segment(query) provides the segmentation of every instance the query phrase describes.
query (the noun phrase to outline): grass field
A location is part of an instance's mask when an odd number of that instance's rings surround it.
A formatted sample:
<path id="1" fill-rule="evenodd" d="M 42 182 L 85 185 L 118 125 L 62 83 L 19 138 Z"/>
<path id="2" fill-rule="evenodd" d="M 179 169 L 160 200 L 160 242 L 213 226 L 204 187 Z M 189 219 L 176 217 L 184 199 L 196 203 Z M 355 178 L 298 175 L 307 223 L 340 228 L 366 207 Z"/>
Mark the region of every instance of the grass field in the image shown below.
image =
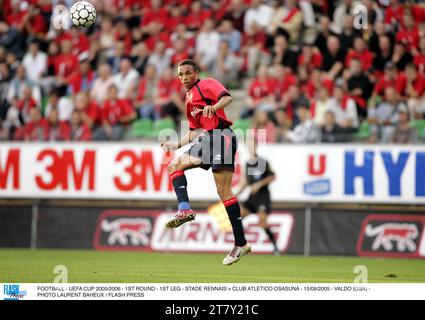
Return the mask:
<path id="1" fill-rule="evenodd" d="M 324 282 L 352 282 L 357 275 L 352 272 L 357 264 L 367 266 L 369 282 L 425 282 L 425 260 L 411 259 L 364 258 L 352 257 L 312 257 L 292 256 L 250 255 L 242 258 L 240 262 L 229 267 L 221 265 L 224 254 L 192 254 L 127 252 L 108 252 L 73 250 L 24 250 L 0 249 L 0 283 L 10 282 L 27 283 L 51 283 L 57 275 L 53 273 L 55 265 L 65 265 L 68 270 L 68 282 L 73 283 L 81 282 L 92 283 L 233 283 L 256 283 L 270 282 L 274 283 L 305 282 L 309 283 Z"/>

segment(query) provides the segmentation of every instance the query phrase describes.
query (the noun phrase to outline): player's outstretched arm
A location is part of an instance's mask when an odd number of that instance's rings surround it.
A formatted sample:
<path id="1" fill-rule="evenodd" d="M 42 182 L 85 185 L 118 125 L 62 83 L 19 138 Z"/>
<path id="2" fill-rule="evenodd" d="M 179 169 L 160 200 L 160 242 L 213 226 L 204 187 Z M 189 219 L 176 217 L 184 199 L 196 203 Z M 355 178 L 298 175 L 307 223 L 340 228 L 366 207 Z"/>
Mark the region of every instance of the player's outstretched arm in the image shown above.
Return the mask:
<path id="1" fill-rule="evenodd" d="M 176 143 L 171 141 L 166 141 L 161 143 L 160 146 L 166 151 L 176 150 L 180 148 L 194 140 L 202 131 L 203 130 L 188 130 L 190 131 L 185 134 L 180 141 Z"/>
<path id="2" fill-rule="evenodd" d="M 251 186 L 251 191 L 252 193 L 256 193 L 263 187 L 268 185 L 274 181 L 276 180 L 276 176 L 273 174 L 272 174 L 261 180 L 260 180 Z"/>

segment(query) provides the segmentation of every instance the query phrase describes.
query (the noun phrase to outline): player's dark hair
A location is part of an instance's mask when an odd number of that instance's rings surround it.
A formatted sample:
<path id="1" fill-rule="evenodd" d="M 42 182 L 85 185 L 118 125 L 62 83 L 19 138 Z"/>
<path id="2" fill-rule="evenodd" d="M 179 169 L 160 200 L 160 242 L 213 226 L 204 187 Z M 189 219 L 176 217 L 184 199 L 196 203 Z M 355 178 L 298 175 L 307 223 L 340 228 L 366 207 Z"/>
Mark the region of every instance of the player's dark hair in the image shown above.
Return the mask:
<path id="1" fill-rule="evenodd" d="M 178 67 L 185 65 L 189 65 L 192 66 L 195 71 L 196 72 L 200 72 L 200 68 L 196 62 L 194 60 L 190 59 L 185 59 L 181 61 L 178 65 Z"/>

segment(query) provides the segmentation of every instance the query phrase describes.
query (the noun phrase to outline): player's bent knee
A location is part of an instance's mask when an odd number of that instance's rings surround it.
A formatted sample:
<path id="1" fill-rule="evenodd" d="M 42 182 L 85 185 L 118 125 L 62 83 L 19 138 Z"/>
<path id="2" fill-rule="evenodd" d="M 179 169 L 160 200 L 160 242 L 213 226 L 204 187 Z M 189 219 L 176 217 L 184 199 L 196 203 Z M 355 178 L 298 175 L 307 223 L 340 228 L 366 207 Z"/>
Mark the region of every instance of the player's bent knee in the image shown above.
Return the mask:
<path id="1" fill-rule="evenodd" d="M 178 170 L 177 168 L 177 164 L 175 163 L 171 163 L 173 162 L 169 163 L 168 168 L 168 172 L 171 173 Z"/>
<path id="2" fill-rule="evenodd" d="M 189 164 L 181 163 L 183 162 L 179 160 L 181 159 L 179 158 L 174 160 L 168 165 L 168 169 L 169 173 L 171 173 L 179 170 L 183 170 L 187 169 L 190 165 Z"/>

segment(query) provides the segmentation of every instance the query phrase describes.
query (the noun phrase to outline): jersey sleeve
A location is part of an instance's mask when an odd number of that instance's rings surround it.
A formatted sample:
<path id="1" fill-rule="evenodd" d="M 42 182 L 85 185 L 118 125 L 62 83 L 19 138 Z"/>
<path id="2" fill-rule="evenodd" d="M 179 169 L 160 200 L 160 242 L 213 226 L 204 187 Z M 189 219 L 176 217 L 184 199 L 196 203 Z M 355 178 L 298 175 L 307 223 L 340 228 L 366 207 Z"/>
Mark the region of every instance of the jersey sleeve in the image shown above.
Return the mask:
<path id="1" fill-rule="evenodd" d="M 223 96 L 231 96 L 231 95 L 227 89 L 218 81 L 214 79 L 210 78 L 209 79 L 205 79 L 202 84 L 203 84 L 202 89 L 205 94 L 206 98 L 216 101 L 220 100 Z"/>

